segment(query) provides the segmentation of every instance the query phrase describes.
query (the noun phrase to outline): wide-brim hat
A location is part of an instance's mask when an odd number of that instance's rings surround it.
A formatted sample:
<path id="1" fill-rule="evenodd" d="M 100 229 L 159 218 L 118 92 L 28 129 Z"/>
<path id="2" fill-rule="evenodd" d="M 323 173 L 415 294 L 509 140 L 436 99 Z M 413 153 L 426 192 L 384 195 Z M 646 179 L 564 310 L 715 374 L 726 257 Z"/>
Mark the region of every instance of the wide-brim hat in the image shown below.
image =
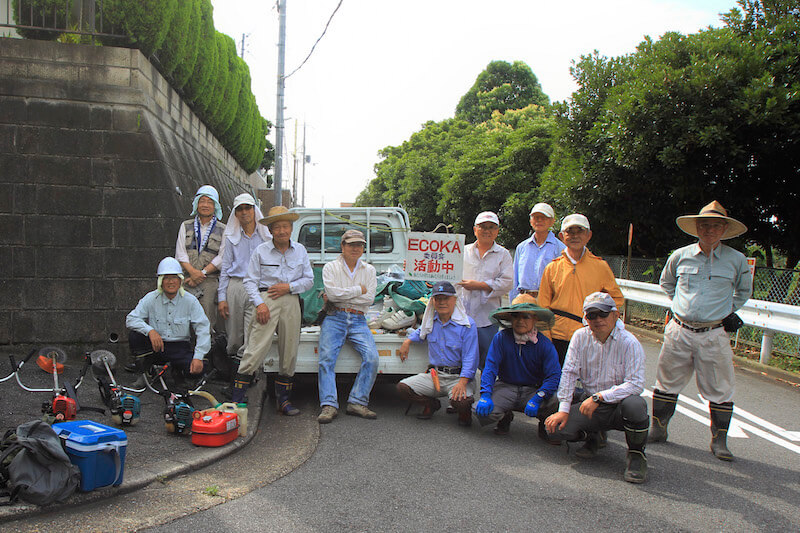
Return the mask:
<path id="1" fill-rule="evenodd" d="M 500 307 L 490 314 L 490 319 L 495 323 L 507 328 L 511 326 L 511 321 L 513 314 L 520 313 L 533 313 L 536 317 L 535 327 L 539 330 L 552 328 L 555 321 L 555 315 L 551 310 L 538 306 L 534 297 L 529 294 L 522 294 L 513 299 L 511 306 Z"/>
<path id="2" fill-rule="evenodd" d="M 298 220 L 299 216 L 297 213 L 290 212 L 289 209 L 284 206 L 274 206 L 269 211 L 266 217 L 260 220 L 259 223 L 268 226 L 276 222 L 287 220 L 291 222 Z"/>
<path id="3" fill-rule="evenodd" d="M 741 222 L 733 218 L 728 216 L 727 211 L 720 203 L 715 200 L 703 207 L 697 215 L 686 215 L 677 217 L 676 222 L 679 228 L 686 233 L 698 238 L 696 223 L 699 218 L 711 219 L 713 218 L 727 221 L 728 225 L 724 234 L 722 235 L 721 240 L 733 238 L 743 234 L 747 231 L 747 227 Z"/>

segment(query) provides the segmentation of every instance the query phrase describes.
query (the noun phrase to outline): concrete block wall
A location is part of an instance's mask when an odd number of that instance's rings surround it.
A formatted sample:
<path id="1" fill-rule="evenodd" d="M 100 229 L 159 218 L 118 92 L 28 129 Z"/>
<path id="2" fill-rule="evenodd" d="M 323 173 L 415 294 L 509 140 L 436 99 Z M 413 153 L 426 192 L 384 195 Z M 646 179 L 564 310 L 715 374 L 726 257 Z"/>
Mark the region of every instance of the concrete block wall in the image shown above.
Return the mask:
<path id="1" fill-rule="evenodd" d="M 76 351 L 101 346 L 114 333 L 125 339 L 124 317 L 142 295 L 155 287 L 155 266 L 165 255 L 173 255 L 178 226 L 189 214 L 194 193 L 201 184 L 210 183 L 220 191 L 226 220 L 234 197 L 241 192 L 252 192 L 248 176 L 139 50 L 0 38 L 0 267 L 5 275 L 0 278 L 0 346 L 8 348 L 53 344 L 75 347 Z"/>

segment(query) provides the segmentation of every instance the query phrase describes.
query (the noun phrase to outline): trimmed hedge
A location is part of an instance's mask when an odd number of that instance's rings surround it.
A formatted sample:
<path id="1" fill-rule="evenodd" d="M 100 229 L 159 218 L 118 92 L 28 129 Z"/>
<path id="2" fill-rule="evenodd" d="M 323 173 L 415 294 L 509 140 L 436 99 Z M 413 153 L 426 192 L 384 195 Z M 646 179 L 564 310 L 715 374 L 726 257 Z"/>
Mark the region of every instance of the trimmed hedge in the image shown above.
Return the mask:
<path id="1" fill-rule="evenodd" d="M 266 148 L 269 144 L 266 138 L 270 124 L 261 116 L 251 89 L 251 78 L 247 64 L 237 56 L 235 40 L 215 30 L 213 23 L 213 7 L 210 0 L 104 0 L 102 5 L 104 21 L 121 29 L 148 59 L 157 58 L 156 64 L 162 74 L 193 108 L 215 136 L 247 172 L 254 172 L 264 160 Z M 16 24 L 65 28 L 67 19 L 65 0 L 12 0 Z M 18 33 L 27 38 L 52 40 L 58 38 L 58 32 L 19 29 Z M 107 45 L 120 45 L 112 38 L 105 37 L 100 40 Z M 20 1 L 22 5 L 22 16 L 18 17 Z M 32 7 L 34 11 L 33 20 L 30 15 Z"/>

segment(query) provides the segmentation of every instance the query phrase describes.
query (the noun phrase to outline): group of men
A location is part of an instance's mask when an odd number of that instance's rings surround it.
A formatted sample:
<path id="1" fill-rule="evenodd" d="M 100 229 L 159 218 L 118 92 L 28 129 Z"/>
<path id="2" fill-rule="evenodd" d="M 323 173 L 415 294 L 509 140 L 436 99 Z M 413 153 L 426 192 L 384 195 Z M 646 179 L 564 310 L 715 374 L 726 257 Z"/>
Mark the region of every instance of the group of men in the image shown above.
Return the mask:
<path id="1" fill-rule="evenodd" d="M 642 346 L 619 319 L 623 296 L 607 263 L 586 248 L 593 231 L 583 214 L 570 214 L 561 221 L 560 240 L 552 233 L 555 211 L 546 203 L 537 203 L 530 212 L 531 237 L 518 244 L 514 256 L 496 242 L 501 222 L 494 212 L 479 213 L 473 226 L 476 241 L 464 248 L 464 279 L 455 286 L 448 282 L 435 283 L 420 325 L 404 341 L 398 353 L 404 361 L 412 343 L 428 343 L 429 371 L 399 381 L 398 395 L 422 407 L 419 419 L 430 419 L 447 396 L 460 425 L 470 426 L 474 415 L 483 426 L 494 422 L 496 435 L 508 434 L 515 410 L 539 419 L 539 436 L 548 443 L 584 441 L 576 455 L 590 459 L 605 443 L 605 432 L 612 429 L 624 431 L 628 449 L 624 480 L 638 484 L 646 480 L 645 443 L 667 441 L 667 426 L 681 391 L 695 371 L 699 390 L 710 403 L 712 451 L 721 460 L 733 459 L 725 441 L 732 414 L 734 377 L 728 332 L 735 327 L 735 313 L 751 295 L 752 279 L 744 255 L 720 243 L 747 230 L 714 201 L 695 215 L 678 216 L 677 225 L 699 241 L 672 253 L 659 282 L 672 301 L 653 394 L 652 428 L 643 396 L 645 359 Z M 291 239 L 292 225 L 299 215 L 277 206 L 264 217 L 250 194 L 237 195 L 228 225 L 222 224 L 218 193 L 211 186 L 202 186 L 194 199 L 192 216 L 179 229 L 175 258 L 166 258 L 159 264 L 157 290 L 147 294 L 127 317 L 131 349 L 134 356 L 153 352 L 184 374 L 201 372 L 218 312 L 226 325 L 228 354 L 237 361 L 232 401 L 243 402 L 250 382 L 269 351 L 274 333 L 278 332 L 279 374 L 275 381 L 278 411 L 288 416 L 300 413 L 290 401 L 301 322 L 299 295 L 313 286 L 313 274 L 305 247 Z M 376 271 L 361 259 L 366 241 L 362 232 L 352 229 L 341 236 L 341 254 L 322 268 L 325 305 L 319 340 L 319 423 L 330 423 L 339 413 L 335 366 L 342 345 L 349 340 L 363 360 L 347 401 L 346 413 L 368 419 L 378 418 L 368 405 L 378 366 L 377 348 L 364 315 L 375 299 Z M 191 328 L 198 339 L 193 350 L 188 340 Z M 508 293 L 510 306 L 500 305 Z"/>

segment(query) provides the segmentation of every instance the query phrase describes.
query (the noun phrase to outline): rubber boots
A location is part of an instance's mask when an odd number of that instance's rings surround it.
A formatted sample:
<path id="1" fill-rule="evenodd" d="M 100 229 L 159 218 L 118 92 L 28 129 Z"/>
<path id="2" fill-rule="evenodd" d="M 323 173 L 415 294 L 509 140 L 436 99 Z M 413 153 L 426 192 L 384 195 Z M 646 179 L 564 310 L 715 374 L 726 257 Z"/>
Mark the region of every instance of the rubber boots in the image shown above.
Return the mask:
<path id="1" fill-rule="evenodd" d="M 231 402 L 236 403 L 247 403 L 246 392 L 252 380 L 253 375 L 248 375 L 236 373 L 234 377 L 231 398 Z"/>
<path id="2" fill-rule="evenodd" d="M 644 427 L 640 429 L 626 425 L 624 428 L 628 449 L 626 461 L 626 468 L 623 476 L 625 481 L 638 484 L 642 483 L 646 480 L 647 468 L 647 460 L 645 454 L 645 447 L 648 437 L 648 432 L 646 421 Z"/>
<path id="3" fill-rule="evenodd" d="M 670 420 L 674 413 L 678 396 L 677 394 L 669 394 L 654 388 L 653 394 L 652 423 L 648 438 L 648 442 L 666 442 L 668 437 L 667 427 Z"/>
<path id="4" fill-rule="evenodd" d="M 458 425 L 468 427 L 472 425 L 472 412 L 471 408 L 473 401 L 473 397 L 468 397 L 463 400 L 451 400 L 451 404 L 456 410 L 458 414 Z"/>
<path id="5" fill-rule="evenodd" d="M 291 391 L 293 387 L 293 377 L 278 375 L 275 381 L 275 390 L 277 401 L 277 409 L 279 413 L 288 416 L 294 416 L 300 414 L 300 410 L 293 406 L 290 401 Z"/>
<path id="6" fill-rule="evenodd" d="M 711 451 L 718 459 L 726 461 L 732 461 L 734 457 L 728 449 L 726 444 L 727 434 L 733 411 L 733 402 L 729 402 L 718 404 L 713 402 L 709 404 L 711 423 L 711 431 L 712 437 L 710 447 Z"/>

